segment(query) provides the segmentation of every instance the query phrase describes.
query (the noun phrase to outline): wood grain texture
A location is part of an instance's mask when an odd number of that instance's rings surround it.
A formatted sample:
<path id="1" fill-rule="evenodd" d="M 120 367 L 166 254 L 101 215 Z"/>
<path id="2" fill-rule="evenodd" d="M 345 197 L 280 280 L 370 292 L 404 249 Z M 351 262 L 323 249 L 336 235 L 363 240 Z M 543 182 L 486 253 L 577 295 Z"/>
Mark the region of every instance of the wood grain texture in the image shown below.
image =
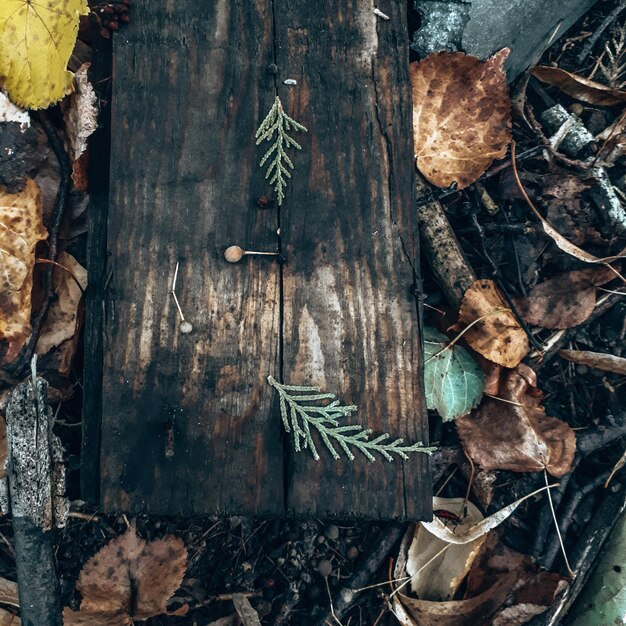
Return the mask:
<path id="1" fill-rule="evenodd" d="M 391 18 L 387 21 L 375 16 L 373 1 L 335 0 L 324 3 L 324 9 L 306 0 L 275 0 L 277 64 L 280 72 L 279 93 L 289 112 L 309 129 L 303 153 L 297 155 L 295 181 L 288 190 L 281 218 L 282 246 L 288 260 L 283 269 L 284 311 L 283 369 L 286 383 L 318 386 L 337 395 L 345 404 L 357 404 L 360 410 L 354 420 L 379 433 L 386 432 L 409 441 L 426 441 L 428 435 L 422 386 L 420 337 L 414 289 L 418 239 L 413 204 L 413 158 L 406 16 L 406 2 L 391 0 L 376 5 Z M 288 510 L 314 515 L 417 519 L 430 513 L 430 487 L 426 455 L 412 455 L 409 461 L 371 462 L 358 454 L 356 461 L 334 461 L 324 450 L 320 462 L 301 454 L 293 457 L 289 468 Z M 297 80 L 297 87 L 283 87 L 285 77 Z"/>
<path id="2" fill-rule="evenodd" d="M 101 457 L 102 504 L 107 509 L 169 513 L 214 512 L 272 514 L 283 512 L 282 457 L 280 423 L 271 411 L 272 393 L 266 382 L 267 373 L 278 370 L 280 309 L 278 264 L 271 259 L 248 259 L 234 266 L 223 260 L 224 248 L 235 243 L 247 249 L 277 250 L 276 212 L 258 209 L 255 194 L 263 184 L 253 138 L 259 117 L 271 107 L 275 77 L 265 71 L 273 55 L 272 15 L 267 1 L 219 0 L 212 2 L 140 0 L 133 3 L 133 22 L 114 42 L 113 75 L 111 194 L 108 228 L 108 278 L 104 330 L 104 375 Z M 189 335 L 180 334 L 177 310 L 169 292 L 176 262 L 180 262 L 177 293 L 183 312 L 195 329 Z"/>
<path id="3" fill-rule="evenodd" d="M 384 0 L 388 21 L 375 17 L 373 1 L 328 0 L 323 6 L 303 0 L 217 0 L 201 3 L 190 0 L 135 0 L 131 26 L 114 39 L 111 170 L 103 317 L 103 374 L 101 440 L 99 449 L 101 498 L 103 509 L 168 513 L 285 514 L 351 517 L 418 519 L 430 516 L 430 481 L 426 456 L 417 454 L 405 462 L 334 461 L 321 447 L 321 461 L 292 453 L 290 440 L 282 435 L 277 402 L 265 378 L 270 374 L 290 384 L 316 385 L 361 408 L 354 421 L 410 442 L 427 439 L 416 288 L 418 243 L 413 203 L 413 158 L 405 1 Z M 298 135 L 303 151 L 293 151 L 295 170 L 282 207 L 258 208 L 256 199 L 270 191 L 258 164 L 265 148 L 254 144 L 254 132 L 278 94 L 289 114 L 309 128 L 308 134 Z M 282 251 L 287 259 L 282 267 L 271 258 L 247 257 L 239 264 L 226 264 L 222 252 L 232 243 L 249 250 Z M 177 292 L 184 313 L 195 329 L 182 336 L 170 286 L 176 262 L 181 262 Z M 89 449 L 98 441 L 92 425 Z"/>

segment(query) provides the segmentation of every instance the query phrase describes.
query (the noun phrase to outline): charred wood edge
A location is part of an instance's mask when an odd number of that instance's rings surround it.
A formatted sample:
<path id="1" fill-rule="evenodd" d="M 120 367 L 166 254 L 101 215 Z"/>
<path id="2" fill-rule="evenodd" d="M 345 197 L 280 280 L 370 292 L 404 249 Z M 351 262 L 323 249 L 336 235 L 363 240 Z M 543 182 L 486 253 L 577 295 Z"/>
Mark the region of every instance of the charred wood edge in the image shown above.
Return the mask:
<path id="1" fill-rule="evenodd" d="M 69 157 L 59 136 L 56 128 L 45 112 L 39 112 L 36 118 L 43 126 L 50 145 L 58 161 L 60 170 L 60 179 L 59 188 L 56 196 L 51 224 L 48 229 L 48 261 L 55 261 L 58 253 L 58 235 L 65 208 L 68 195 L 70 190 L 72 167 Z M 19 355 L 6 369 L 16 379 L 24 374 L 36 347 L 42 326 L 55 295 L 53 288 L 53 265 L 49 264 L 44 268 L 44 296 L 41 308 L 32 322 L 32 331 L 29 339 Z"/>
<path id="2" fill-rule="evenodd" d="M 98 96 L 100 107 L 98 129 L 89 140 L 89 188 L 87 261 L 89 280 L 86 296 L 85 339 L 83 389 L 83 424 L 81 454 L 81 498 L 93 506 L 99 506 L 100 490 L 100 434 L 102 413 L 103 343 L 106 283 L 108 203 L 109 199 L 111 88 L 112 59 L 111 40 L 95 35 L 93 43 L 93 62 L 90 69 L 90 78 Z"/>
<path id="3" fill-rule="evenodd" d="M 14 543 L 22 624 L 26 626 L 62 626 L 60 592 L 54 557 L 54 528 L 64 524 L 69 506 L 64 496 L 65 487 L 62 448 L 59 440 L 53 433 L 54 415 L 47 403 L 48 383 L 42 379 L 32 377 L 11 390 L 6 413 L 8 452 L 7 465 L 11 512 L 13 520 Z"/>
<path id="4" fill-rule="evenodd" d="M 616 522 L 626 508 L 626 485 L 615 482 L 611 484 L 601 506 L 597 508 L 597 512 L 586 526 L 577 543 L 575 549 L 570 556 L 577 576 L 550 610 L 528 622 L 528 626 L 556 626 L 562 623 L 568 611 L 587 582 L 597 559 L 605 542 L 609 536 Z"/>
<path id="5" fill-rule="evenodd" d="M 335 616 L 330 611 L 315 623 L 315 626 L 324 626 L 337 623 L 335 618 L 340 619 L 351 608 L 357 590 L 368 585 L 385 560 L 406 530 L 409 525 L 396 522 L 390 522 L 384 525 L 377 538 L 371 543 L 374 547 L 360 567 L 341 589 L 334 594 L 332 602 Z M 460 464 L 465 459 L 461 446 L 439 447 L 430 457 L 430 465 L 432 474 L 433 484 L 440 480 L 447 468 L 453 464 Z"/>
<path id="6" fill-rule="evenodd" d="M 424 179 L 417 172 L 415 176 L 416 198 L 433 198 L 423 203 L 418 203 L 418 221 L 423 254 L 430 266 L 446 298 L 453 307 L 458 309 L 465 292 L 476 279 L 475 273 L 466 259 L 459 243 L 450 225 L 442 205 L 439 200 L 435 199 L 429 184 Z"/>

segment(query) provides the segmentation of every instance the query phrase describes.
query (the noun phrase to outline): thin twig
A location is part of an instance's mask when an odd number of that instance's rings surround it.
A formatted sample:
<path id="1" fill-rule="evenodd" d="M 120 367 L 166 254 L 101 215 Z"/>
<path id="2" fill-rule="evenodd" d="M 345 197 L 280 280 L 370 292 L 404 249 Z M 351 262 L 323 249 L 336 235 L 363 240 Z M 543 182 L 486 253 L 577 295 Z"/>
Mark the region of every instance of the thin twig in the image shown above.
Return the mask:
<path id="1" fill-rule="evenodd" d="M 587 40 L 581 50 L 577 58 L 577 61 L 579 65 L 583 64 L 593 49 L 593 48 L 600 37 L 605 31 L 619 16 L 626 7 L 626 0 L 622 0 L 617 7 L 614 8 L 604 19 L 593 34 Z"/>

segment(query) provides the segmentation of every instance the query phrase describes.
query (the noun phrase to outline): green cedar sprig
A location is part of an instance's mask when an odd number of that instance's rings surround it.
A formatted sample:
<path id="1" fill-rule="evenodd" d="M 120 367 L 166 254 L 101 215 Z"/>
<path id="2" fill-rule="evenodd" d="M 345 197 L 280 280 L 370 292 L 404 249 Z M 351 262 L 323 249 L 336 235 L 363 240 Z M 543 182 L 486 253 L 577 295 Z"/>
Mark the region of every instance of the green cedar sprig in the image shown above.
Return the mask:
<path id="1" fill-rule="evenodd" d="M 293 170 L 295 166 L 285 151 L 292 146 L 300 151 L 301 145 L 292 138 L 287 131 L 293 130 L 307 132 L 305 127 L 291 118 L 284 111 L 280 100 L 277 95 L 275 101 L 270 111 L 257 130 L 255 136 L 257 145 L 266 140 L 271 141 L 272 137 L 276 134 L 272 144 L 260 161 L 260 167 L 264 166 L 269 157 L 275 154 L 266 171 L 265 178 L 269 180 L 269 184 L 274 186 L 274 190 L 277 194 L 277 200 L 280 207 L 284 198 L 284 189 L 287 183 L 285 177 L 292 178 L 289 168 Z"/>
<path id="2" fill-rule="evenodd" d="M 404 440 L 400 438 L 388 443 L 389 434 L 382 434 L 370 441 L 372 430 L 358 425 L 341 425 L 339 420 L 353 414 L 358 408 L 353 405 L 341 405 L 333 393 L 322 393 L 319 387 L 283 385 L 269 375 L 268 382 L 279 394 L 281 415 L 285 431 L 292 434 L 296 452 L 308 448 L 315 459 L 320 460 L 312 435 L 312 427 L 317 432 L 335 460 L 341 458 L 331 440 L 336 441 L 351 462 L 355 457 L 349 446 L 355 447 L 371 461 L 377 460 L 371 452 L 377 452 L 388 461 L 394 460 L 392 454 L 396 454 L 403 459 L 408 459 L 408 453 L 415 452 L 430 454 L 434 451 L 435 447 L 424 447 L 421 442 L 403 446 Z M 331 401 L 320 407 L 320 401 Z"/>

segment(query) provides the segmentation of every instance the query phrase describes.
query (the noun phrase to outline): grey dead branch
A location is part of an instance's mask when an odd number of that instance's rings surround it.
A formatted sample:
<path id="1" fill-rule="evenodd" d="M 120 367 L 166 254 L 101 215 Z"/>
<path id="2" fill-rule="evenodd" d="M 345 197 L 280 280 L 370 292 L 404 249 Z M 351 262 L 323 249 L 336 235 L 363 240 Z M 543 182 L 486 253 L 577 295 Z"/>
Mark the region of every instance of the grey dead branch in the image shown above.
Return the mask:
<path id="1" fill-rule="evenodd" d="M 63 452 L 60 441 L 53 432 L 54 416 L 47 402 L 48 384 L 43 378 L 32 377 L 14 388 L 9 397 L 6 414 L 8 447 L 7 470 L 8 476 L 2 481 L 5 485 L 2 509 L 12 514 L 20 604 L 23 624 L 61 626 L 60 592 L 54 557 L 54 529 L 64 526 L 68 511 L 68 503 L 65 497 L 65 472 L 63 464 Z"/>

